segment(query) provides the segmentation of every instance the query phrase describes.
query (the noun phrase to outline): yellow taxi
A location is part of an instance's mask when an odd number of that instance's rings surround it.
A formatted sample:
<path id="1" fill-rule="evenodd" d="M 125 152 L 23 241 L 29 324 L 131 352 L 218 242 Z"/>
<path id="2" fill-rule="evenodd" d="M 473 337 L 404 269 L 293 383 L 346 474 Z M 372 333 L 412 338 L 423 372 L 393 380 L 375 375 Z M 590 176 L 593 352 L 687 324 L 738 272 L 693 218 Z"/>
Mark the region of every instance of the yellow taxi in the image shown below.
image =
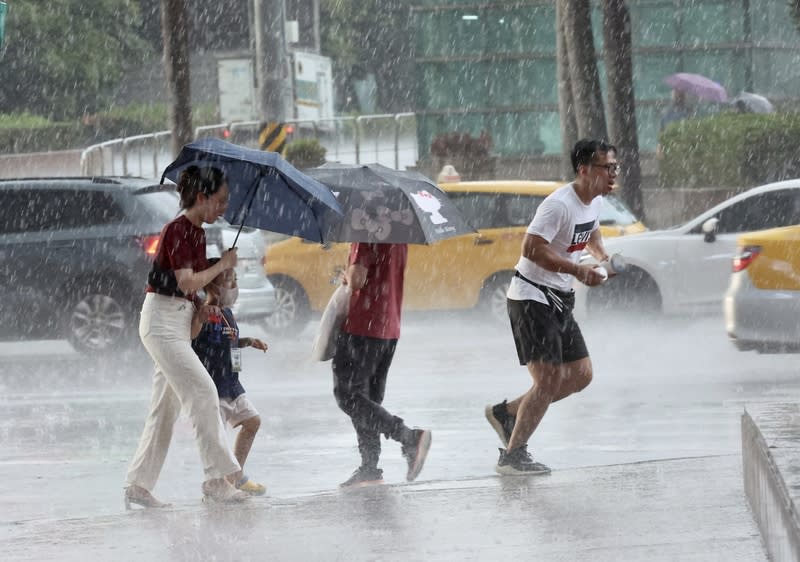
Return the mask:
<path id="1" fill-rule="evenodd" d="M 737 239 L 737 251 L 733 261 L 729 286 L 724 299 L 724 310 L 727 333 L 732 342 L 742 351 L 753 350 L 764 353 L 800 352 L 800 225 L 796 225 L 742 234 Z"/>
<path id="2" fill-rule="evenodd" d="M 440 183 L 441 187 L 478 232 L 438 242 L 428 246 L 410 244 L 404 287 L 404 310 L 451 310 L 484 307 L 487 312 L 501 319 L 506 319 L 505 292 L 520 254 L 522 238 L 539 204 L 564 182 L 544 181 L 475 181 L 467 182 Z M 268 246 L 265 257 L 265 272 L 276 290 L 278 309 L 268 320 L 268 327 L 277 331 L 296 331 L 303 327 L 313 313 L 323 310 L 335 288 L 348 256 L 349 244 L 320 244 L 292 238 Z M 606 198 L 600 219 L 601 231 L 604 236 L 616 236 L 644 231 L 645 227 L 620 200 L 612 195 Z"/>

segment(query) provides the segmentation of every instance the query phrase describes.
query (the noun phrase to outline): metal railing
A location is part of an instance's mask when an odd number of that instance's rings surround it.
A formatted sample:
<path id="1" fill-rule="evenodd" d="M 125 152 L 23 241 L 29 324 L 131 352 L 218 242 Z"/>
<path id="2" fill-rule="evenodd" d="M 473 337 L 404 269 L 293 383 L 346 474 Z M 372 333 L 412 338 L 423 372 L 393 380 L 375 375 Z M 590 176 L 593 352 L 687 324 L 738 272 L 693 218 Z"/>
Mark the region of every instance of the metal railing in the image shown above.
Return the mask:
<path id="1" fill-rule="evenodd" d="M 416 118 L 414 113 L 399 113 L 340 117 L 317 120 L 291 120 L 286 123 L 295 127 L 291 139 L 315 138 L 326 148 L 328 160 L 345 163 L 377 162 L 397 169 L 415 165 L 419 153 L 416 132 Z M 116 175 L 160 178 L 161 172 L 172 159 L 170 141 L 171 131 L 161 131 L 152 133 L 110 140 L 87 147 L 81 154 L 81 172 L 85 175 Z M 194 133 L 195 138 L 211 135 L 222 137 L 227 130 L 230 141 L 240 144 L 257 147 L 262 123 L 258 120 L 196 127 Z"/>

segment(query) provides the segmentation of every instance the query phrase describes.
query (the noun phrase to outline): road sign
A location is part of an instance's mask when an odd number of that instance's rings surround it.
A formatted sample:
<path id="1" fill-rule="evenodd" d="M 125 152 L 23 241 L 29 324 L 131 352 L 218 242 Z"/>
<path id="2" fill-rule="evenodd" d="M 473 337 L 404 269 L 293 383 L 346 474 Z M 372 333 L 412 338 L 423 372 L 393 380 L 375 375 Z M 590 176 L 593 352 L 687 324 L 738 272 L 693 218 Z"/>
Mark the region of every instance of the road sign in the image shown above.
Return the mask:
<path id="1" fill-rule="evenodd" d="M 259 136 L 259 143 L 261 150 L 282 153 L 286 145 L 287 135 L 287 129 L 286 124 L 282 123 L 270 122 L 264 125 Z"/>

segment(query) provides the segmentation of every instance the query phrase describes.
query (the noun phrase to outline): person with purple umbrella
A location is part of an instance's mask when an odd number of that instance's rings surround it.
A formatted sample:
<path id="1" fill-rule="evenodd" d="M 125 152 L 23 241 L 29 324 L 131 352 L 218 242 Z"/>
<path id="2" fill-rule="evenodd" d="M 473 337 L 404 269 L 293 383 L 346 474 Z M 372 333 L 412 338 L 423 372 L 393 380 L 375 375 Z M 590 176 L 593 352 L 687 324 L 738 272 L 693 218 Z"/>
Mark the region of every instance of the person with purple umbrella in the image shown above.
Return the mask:
<path id="1" fill-rule="evenodd" d="M 684 91 L 673 89 L 671 96 L 671 104 L 662 112 L 659 130 L 661 133 L 671 123 L 687 119 L 692 117 L 694 113 L 694 108 L 689 102 Z"/>

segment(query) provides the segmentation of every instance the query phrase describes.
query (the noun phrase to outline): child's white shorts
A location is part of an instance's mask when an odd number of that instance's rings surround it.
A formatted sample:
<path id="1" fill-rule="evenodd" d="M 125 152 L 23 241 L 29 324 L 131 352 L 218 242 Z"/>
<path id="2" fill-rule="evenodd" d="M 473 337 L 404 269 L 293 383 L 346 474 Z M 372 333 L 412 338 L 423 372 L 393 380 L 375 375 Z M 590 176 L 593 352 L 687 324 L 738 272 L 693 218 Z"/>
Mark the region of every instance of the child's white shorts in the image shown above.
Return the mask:
<path id="1" fill-rule="evenodd" d="M 236 399 L 224 398 L 219 398 L 220 412 L 221 416 L 224 423 L 228 423 L 231 427 L 235 427 L 243 421 L 256 416 L 260 416 L 258 412 L 245 394 L 241 394 Z"/>

